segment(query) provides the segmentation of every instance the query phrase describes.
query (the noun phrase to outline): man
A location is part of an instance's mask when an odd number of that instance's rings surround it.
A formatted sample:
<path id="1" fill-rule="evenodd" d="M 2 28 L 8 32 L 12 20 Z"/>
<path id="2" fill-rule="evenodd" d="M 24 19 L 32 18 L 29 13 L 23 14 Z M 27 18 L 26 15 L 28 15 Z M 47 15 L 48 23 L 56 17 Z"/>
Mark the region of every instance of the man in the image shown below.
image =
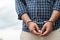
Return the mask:
<path id="1" fill-rule="evenodd" d="M 23 30 L 21 35 L 21 40 L 60 40 L 59 36 L 60 37 L 60 35 L 59 34 L 60 32 L 59 31 L 60 31 L 60 28 L 59 28 L 60 27 L 60 19 L 59 16 L 60 16 L 60 0 L 15 0 L 16 1 L 16 11 L 17 11 L 18 17 L 20 20 L 23 20 Z M 55 30 L 53 31 L 53 30 Z M 59 28 L 59 29 L 58 28 Z M 51 32 L 52 31 L 52 32 Z M 50 34 L 49 33 L 50 33 Z M 49 35 L 48 34 L 49 34 Z"/>

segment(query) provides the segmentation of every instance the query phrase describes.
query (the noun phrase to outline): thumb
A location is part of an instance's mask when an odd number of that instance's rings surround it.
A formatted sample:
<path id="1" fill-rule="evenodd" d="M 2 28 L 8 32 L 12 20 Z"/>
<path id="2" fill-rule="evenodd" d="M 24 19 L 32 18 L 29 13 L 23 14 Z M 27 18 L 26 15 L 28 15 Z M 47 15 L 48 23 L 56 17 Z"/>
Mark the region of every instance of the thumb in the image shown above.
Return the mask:
<path id="1" fill-rule="evenodd" d="M 36 30 L 40 33 L 42 33 L 37 24 L 36 26 Z"/>
<path id="2" fill-rule="evenodd" d="M 41 30 L 42 30 L 42 34 L 45 30 L 45 25 L 44 25 Z"/>

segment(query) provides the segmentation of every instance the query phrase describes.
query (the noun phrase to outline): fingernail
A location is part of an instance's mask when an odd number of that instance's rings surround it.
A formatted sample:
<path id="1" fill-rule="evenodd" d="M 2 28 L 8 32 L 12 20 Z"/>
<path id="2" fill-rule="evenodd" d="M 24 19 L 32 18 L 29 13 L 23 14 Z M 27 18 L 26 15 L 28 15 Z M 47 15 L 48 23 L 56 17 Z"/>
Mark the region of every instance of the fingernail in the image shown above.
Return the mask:
<path id="1" fill-rule="evenodd" d="M 39 32 L 41 32 L 40 29 Z"/>

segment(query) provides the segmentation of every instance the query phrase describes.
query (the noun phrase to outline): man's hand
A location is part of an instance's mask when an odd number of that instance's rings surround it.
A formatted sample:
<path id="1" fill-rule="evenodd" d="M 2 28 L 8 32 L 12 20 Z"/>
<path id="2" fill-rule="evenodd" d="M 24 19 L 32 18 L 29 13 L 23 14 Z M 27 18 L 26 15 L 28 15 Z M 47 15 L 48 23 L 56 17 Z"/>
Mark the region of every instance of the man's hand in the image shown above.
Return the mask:
<path id="1" fill-rule="evenodd" d="M 34 34 L 39 35 L 40 33 L 40 31 L 37 24 L 34 22 L 29 22 L 29 26 L 27 23 L 28 21 L 32 21 L 31 20 L 27 13 L 26 13 L 22 15 L 21 18 L 28 26 L 28 27 L 31 33 L 32 32 Z"/>
<path id="2" fill-rule="evenodd" d="M 38 27 L 38 25 L 34 22 L 30 22 L 28 26 L 29 26 L 29 28 L 30 32 L 31 32 L 36 35 L 40 35 L 42 33 Z"/>
<path id="3" fill-rule="evenodd" d="M 41 30 L 42 30 L 42 32 L 41 36 L 46 36 L 47 35 L 52 31 L 53 27 L 53 23 L 51 22 L 46 22 L 43 26 Z"/>
<path id="4" fill-rule="evenodd" d="M 43 33 L 40 35 L 44 35 L 42 36 L 46 35 L 52 31 L 54 23 L 48 22 L 44 24 L 42 30 Z M 56 10 L 53 10 L 52 14 L 49 20 L 50 21 L 56 22 L 56 19 L 57 21 L 60 16 L 60 11 Z M 44 30 L 45 30 L 45 31 L 44 32 Z"/>

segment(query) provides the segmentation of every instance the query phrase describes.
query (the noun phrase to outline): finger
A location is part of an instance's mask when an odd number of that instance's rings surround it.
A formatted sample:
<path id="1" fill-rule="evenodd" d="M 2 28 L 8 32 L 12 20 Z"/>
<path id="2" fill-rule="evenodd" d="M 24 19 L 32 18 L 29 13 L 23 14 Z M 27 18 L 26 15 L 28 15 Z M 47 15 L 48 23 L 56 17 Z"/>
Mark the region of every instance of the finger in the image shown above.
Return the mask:
<path id="1" fill-rule="evenodd" d="M 50 31 L 46 31 L 41 35 L 43 36 L 47 35 L 49 32 Z"/>
<path id="2" fill-rule="evenodd" d="M 42 30 L 42 34 L 44 32 L 46 27 L 44 25 L 41 30 Z"/>
<path id="3" fill-rule="evenodd" d="M 35 27 L 38 32 L 39 32 L 39 28 L 37 24 Z"/>
<path id="4" fill-rule="evenodd" d="M 44 36 L 47 35 L 50 31 L 47 27 L 46 30 L 42 35 Z"/>
<path id="5" fill-rule="evenodd" d="M 40 33 L 42 33 L 42 32 L 39 28 L 37 24 L 36 26 L 36 30 Z"/>
<path id="6" fill-rule="evenodd" d="M 43 36 L 46 35 L 48 35 L 52 30 L 47 29 L 43 34 Z"/>
<path id="7" fill-rule="evenodd" d="M 36 30 L 33 30 L 32 33 L 36 35 L 39 35 L 41 33 L 36 32 Z"/>

